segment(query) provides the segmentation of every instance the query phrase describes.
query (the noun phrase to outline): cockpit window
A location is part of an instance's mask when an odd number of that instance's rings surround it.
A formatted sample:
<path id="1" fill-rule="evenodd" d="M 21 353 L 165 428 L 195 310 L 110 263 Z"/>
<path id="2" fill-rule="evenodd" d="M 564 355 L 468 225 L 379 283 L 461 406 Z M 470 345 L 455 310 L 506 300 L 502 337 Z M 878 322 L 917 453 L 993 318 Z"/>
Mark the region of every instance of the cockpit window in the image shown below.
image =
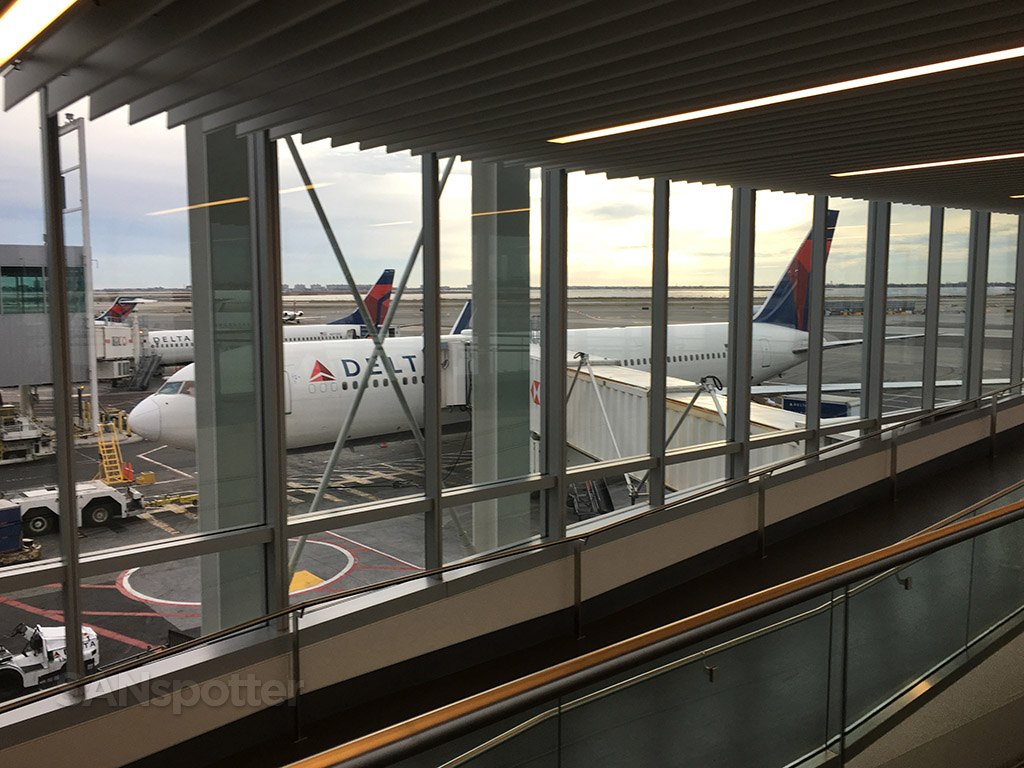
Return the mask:
<path id="1" fill-rule="evenodd" d="M 157 394 L 162 395 L 169 395 L 178 394 L 182 386 L 182 382 L 178 381 L 179 382 L 167 382 L 158 390 Z"/>
<path id="2" fill-rule="evenodd" d="M 182 382 L 180 394 L 194 396 L 194 381 L 189 380 Z"/>

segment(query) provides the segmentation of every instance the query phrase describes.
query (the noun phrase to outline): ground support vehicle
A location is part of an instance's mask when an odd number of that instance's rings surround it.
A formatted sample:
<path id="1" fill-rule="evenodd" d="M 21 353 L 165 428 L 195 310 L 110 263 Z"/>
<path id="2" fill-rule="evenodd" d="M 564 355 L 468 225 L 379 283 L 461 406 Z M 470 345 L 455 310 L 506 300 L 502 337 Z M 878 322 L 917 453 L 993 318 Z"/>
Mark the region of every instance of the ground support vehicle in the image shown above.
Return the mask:
<path id="1" fill-rule="evenodd" d="M 20 693 L 27 688 L 55 683 L 64 679 L 67 656 L 66 634 L 64 627 L 47 627 L 19 624 L 9 637 L 24 639 L 23 647 L 17 651 L 12 651 L 0 644 L 0 698 L 6 698 Z M 98 635 L 92 628 L 82 627 L 82 645 L 86 671 L 93 671 L 99 667 Z"/>
<path id="2" fill-rule="evenodd" d="M 98 480 L 76 483 L 78 525 L 104 525 L 113 519 L 131 516 L 144 510 L 144 498 L 138 490 L 131 486 L 114 487 Z M 21 512 L 22 529 L 26 535 L 39 536 L 56 531 L 59 525 L 58 492 L 56 486 L 47 486 L 43 488 L 9 493 L 1 500 L 19 507 Z"/>

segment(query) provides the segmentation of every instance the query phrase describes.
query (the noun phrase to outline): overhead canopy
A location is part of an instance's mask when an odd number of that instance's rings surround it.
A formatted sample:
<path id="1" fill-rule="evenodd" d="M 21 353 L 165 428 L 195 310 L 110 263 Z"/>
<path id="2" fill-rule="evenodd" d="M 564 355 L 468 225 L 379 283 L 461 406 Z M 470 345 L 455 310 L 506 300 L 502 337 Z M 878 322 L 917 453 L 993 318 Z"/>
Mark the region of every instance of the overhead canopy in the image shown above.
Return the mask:
<path id="1" fill-rule="evenodd" d="M 288 0 L 81 0 L 30 47 L 5 77 L 7 108 L 46 84 L 53 113 L 88 95 L 93 118 L 128 104 L 132 122 L 166 112 L 171 126 L 198 119 L 207 130 L 234 124 L 242 134 L 268 128 L 275 137 L 300 132 L 304 141 L 321 139 L 491 161 L 781 190 L 1011 212 L 1023 212 L 1024 159 L 840 178 L 831 173 L 937 161 L 1024 152 L 1024 59 L 1019 58 L 573 144 L 550 144 L 552 138 L 1024 45 L 1024 5 L 1017 0 L 921 0 L 781 0 L 694 2 L 655 0 Z"/>

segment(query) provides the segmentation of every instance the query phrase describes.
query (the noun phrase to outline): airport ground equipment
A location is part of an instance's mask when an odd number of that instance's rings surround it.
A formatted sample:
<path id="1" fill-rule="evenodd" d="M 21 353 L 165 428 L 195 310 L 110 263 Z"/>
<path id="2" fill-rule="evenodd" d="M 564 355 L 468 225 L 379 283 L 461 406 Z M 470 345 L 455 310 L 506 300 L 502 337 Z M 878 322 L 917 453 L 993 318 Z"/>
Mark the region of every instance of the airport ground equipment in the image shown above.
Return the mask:
<path id="1" fill-rule="evenodd" d="M 126 472 L 126 466 L 123 461 L 115 424 L 101 421 L 98 425 L 97 443 L 100 459 L 99 471 L 94 479 L 101 479 L 108 484 L 119 484 L 131 479 Z"/>
<path id="2" fill-rule="evenodd" d="M 0 698 L 20 693 L 23 689 L 63 680 L 67 660 L 66 633 L 64 627 L 47 627 L 19 624 L 9 637 L 23 639 L 24 644 L 19 652 L 14 652 L 0 644 Z M 87 672 L 96 669 L 99 664 L 98 638 L 94 629 L 82 627 L 83 656 Z"/>
<path id="3" fill-rule="evenodd" d="M 144 510 L 144 497 L 138 490 L 130 486 L 116 488 L 98 480 L 76 483 L 78 525 L 103 525 L 113 519 L 132 516 Z M 43 488 L 9 493 L 4 500 L 20 508 L 23 532 L 33 536 L 44 535 L 57 530 L 59 519 L 57 486 L 47 486 Z"/>
<path id="4" fill-rule="evenodd" d="M 41 545 L 33 540 L 22 537 L 21 518 L 20 508 L 16 505 L 0 503 L 0 567 L 26 562 L 38 559 L 41 554 Z"/>
<path id="5" fill-rule="evenodd" d="M 0 464 L 5 464 L 31 461 L 41 457 L 54 454 L 54 432 L 37 420 L 23 414 L 13 405 L 0 405 Z"/>

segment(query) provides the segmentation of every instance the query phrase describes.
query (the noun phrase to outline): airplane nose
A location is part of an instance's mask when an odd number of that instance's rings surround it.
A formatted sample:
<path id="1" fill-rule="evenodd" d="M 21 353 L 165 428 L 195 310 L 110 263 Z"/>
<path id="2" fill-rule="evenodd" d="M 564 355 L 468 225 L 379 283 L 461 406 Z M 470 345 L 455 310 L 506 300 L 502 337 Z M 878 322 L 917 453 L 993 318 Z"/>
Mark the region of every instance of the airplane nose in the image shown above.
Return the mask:
<path id="1" fill-rule="evenodd" d="M 148 440 L 159 441 L 161 433 L 161 418 L 160 409 L 151 397 L 147 397 L 132 409 L 128 416 L 127 423 L 132 432 L 137 434 Z"/>

